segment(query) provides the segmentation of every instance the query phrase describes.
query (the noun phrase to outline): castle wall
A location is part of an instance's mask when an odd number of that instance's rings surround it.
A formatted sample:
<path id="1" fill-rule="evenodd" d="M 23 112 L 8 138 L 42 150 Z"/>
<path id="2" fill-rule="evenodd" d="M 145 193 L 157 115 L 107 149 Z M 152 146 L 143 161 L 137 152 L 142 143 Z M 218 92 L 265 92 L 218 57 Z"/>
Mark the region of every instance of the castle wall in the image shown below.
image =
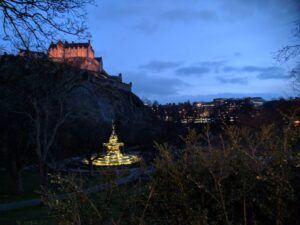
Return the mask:
<path id="1" fill-rule="evenodd" d="M 48 51 L 48 58 L 53 61 L 59 62 L 63 62 L 75 67 L 93 72 L 95 72 L 95 76 L 89 76 L 89 80 L 94 83 L 101 85 L 114 87 L 123 90 L 127 91 L 131 91 L 131 84 L 122 83 L 122 75 L 117 76 L 113 76 L 105 75 L 105 72 L 101 75 L 103 71 L 102 59 L 100 57 L 98 62 L 94 57 L 94 52 L 90 44 L 83 43 L 79 44 L 70 44 L 66 43 L 65 45 L 61 42 L 59 42 L 55 45 L 51 45 Z"/>
<path id="2" fill-rule="evenodd" d="M 79 53 L 80 57 L 85 57 L 86 56 L 85 53 L 85 49 L 84 48 L 80 48 L 80 52 Z"/>
<path id="3" fill-rule="evenodd" d="M 88 58 L 92 58 L 93 59 L 94 58 L 94 54 L 92 50 L 90 44 L 87 50 L 88 52 L 87 51 L 87 56 Z"/>
<path id="4" fill-rule="evenodd" d="M 51 58 L 64 58 L 64 48 L 61 46 L 59 45 L 55 48 L 50 48 L 48 52 L 48 57 Z"/>
<path id="5" fill-rule="evenodd" d="M 59 58 L 63 59 L 74 58 L 85 58 L 94 59 L 94 53 L 90 44 L 86 47 L 81 46 L 77 47 L 64 47 L 64 46 L 60 41 L 56 46 L 56 47 L 49 48 L 48 53 L 48 57 L 51 58 Z"/>
<path id="6" fill-rule="evenodd" d="M 102 71 L 102 65 L 95 59 L 94 58 L 94 53 L 92 48 L 90 44 L 86 46 L 78 45 L 80 46 L 72 46 L 72 44 L 69 45 L 68 44 L 66 48 L 62 42 L 58 42 L 56 46 L 54 47 L 50 47 L 48 51 L 48 58 L 54 61 L 59 62 L 65 62 L 73 66 L 86 70 L 95 71 L 93 72 L 98 72 Z"/>

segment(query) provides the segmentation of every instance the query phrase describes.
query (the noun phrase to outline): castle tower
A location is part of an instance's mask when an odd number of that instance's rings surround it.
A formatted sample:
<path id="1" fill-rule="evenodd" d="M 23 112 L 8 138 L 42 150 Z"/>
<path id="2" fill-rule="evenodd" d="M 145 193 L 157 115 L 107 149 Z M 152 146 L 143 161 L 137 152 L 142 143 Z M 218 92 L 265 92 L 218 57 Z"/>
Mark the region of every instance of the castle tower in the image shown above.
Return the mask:
<path id="1" fill-rule="evenodd" d="M 94 51 L 89 40 L 87 43 L 75 43 L 73 42 L 71 43 L 59 41 L 55 44 L 52 42 L 49 47 L 48 50 L 48 58 L 53 61 L 56 62 L 61 62 L 66 63 L 72 66 L 91 71 L 97 72 L 101 72 L 103 68 L 102 67 L 102 61 L 98 61 L 94 56 Z"/>

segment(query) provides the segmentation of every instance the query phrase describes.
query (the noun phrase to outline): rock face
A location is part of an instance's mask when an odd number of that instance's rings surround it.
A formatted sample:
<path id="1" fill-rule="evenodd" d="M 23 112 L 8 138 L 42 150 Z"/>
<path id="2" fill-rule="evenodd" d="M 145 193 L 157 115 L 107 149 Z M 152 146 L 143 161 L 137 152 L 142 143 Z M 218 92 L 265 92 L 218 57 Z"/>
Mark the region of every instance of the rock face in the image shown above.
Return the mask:
<path id="1" fill-rule="evenodd" d="M 5 114 L 10 114 L 11 111 L 23 112 L 30 115 L 36 119 L 37 114 L 34 110 L 34 102 L 39 107 L 41 112 L 44 110 L 44 114 L 41 114 L 41 119 L 50 118 L 46 128 L 54 129 L 58 117 L 62 115 L 68 115 L 67 119 L 59 126 L 53 147 L 58 154 L 68 154 L 72 151 L 83 153 L 84 149 L 93 150 L 101 148 L 101 144 L 106 141 L 111 131 L 111 124 L 113 119 L 116 124 L 116 129 L 121 141 L 128 145 L 133 144 L 143 144 L 152 143 L 160 133 L 159 123 L 156 119 L 151 110 L 143 105 L 142 101 L 133 93 L 119 86 L 118 81 L 107 81 L 95 76 L 93 73 L 58 63 L 51 62 L 44 59 L 31 59 L 22 57 L 10 56 L 2 56 L 0 59 L 0 94 L 8 97 L 0 100 L 3 107 L 0 111 Z M 29 123 L 27 132 L 34 134 L 33 123 L 23 117 Z"/>
<path id="2" fill-rule="evenodd" d="M 149 108 L 145 107 L 141 100 L 136 95 L 131 92 L 117 87 L 114 83 L 110 84 L 102 83 L 101 80 L 85 79 L 82 83 L 82 85 L 72 93 L 69 102 L 70 106 L 77 111 L 82 111 L 87 117 L 88 122 L 92 121 L 96 124 L 107 126 L 105 127 L 103 136 L 108 137 L 111 131 L 111 126 L 113 119 L 116 124 L 118 133 L 122 141 L 128 143 L 146 144 L 142 142 L 148 142 L 150 137 L 157 132 L 157 128 L 156 119 Z M 88 75 L 86 74 L 82 76 Z"/>

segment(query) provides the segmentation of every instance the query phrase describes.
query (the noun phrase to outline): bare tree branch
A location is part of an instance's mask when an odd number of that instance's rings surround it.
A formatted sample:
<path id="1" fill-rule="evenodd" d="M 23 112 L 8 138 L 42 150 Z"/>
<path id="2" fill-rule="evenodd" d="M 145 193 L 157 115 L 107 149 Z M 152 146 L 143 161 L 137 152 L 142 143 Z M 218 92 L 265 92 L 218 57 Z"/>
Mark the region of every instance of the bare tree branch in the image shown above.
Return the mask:
<path id="1" fill-rule="evenodd" d="M 87 5 L 91 4 L 95 4 L 95 0 L 57 0 L 53 1 L 47 0 L 26 0 L 22 1 L 14 0 L 2 0 L 0 3 L 0 14 L 3 17 L 2 24 L 4 35 L 3 39 L 12 43 L 16 47 L 20 47 L 28 49 L 33 46 L 38 49 L 45 47 L 44 45 L 45 41 L 57 41 L 59 33 L 62 33 L 83 38 L 87 38 L 89 35 L 87 31 L 86 21 L 87 15 L 85 10 Z M 16 46 L 18 42 L 20 46 Z"/>
<path id="2" fill-rule="evenodd" d="M 294 59 L 299 60 L 300 52 L 300 40 L 299 42 L 300 34 L 300 20 L 297 20 L 295 23 L 296 27 L 295 31 L 295 35 L 298 39 L 297 38 L 297 43 L 290 45 L 288 45 L 280 49 L 277 53 L 275 57 L 275 59 L 279 62 L 286 62 L 292 59 Z M 297 65 L 295 67 L 291 72 L 290 76 L 292 80 L 292 84 L 295 91 L 295 92 L 299 94 L 300 92 L 300 61 L 296 61 Z"/>

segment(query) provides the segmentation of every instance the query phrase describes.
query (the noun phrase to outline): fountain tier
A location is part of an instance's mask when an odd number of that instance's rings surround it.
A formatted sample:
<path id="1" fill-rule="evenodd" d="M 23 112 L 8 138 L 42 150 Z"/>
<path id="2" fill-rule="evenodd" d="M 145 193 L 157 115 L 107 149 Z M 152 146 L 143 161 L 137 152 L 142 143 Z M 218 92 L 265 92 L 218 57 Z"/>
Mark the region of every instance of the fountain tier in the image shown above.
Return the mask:
<path id="1" fill-rule="evenodd" d="M 118 137 L 116 134 L 115 130 L 115 126 L 113 124 L 112 129 L 112 134 L 110 135 L 109 142 L 103 144 L 106 150 L 106 154 L 101 156 L 92 158 L 92 164 L 95 166 L 112 166 L 127 165 L 135 163 L 139 161 L 140 161 L 140 157 L 136 155 L 125 155 L 121 153 L 120 148 L 124 146 L 124 143 L 118 141 Z M 85 159 L 84 158 L 83 163 L 88 164 L 89 164 L 89 160 Z"/>

